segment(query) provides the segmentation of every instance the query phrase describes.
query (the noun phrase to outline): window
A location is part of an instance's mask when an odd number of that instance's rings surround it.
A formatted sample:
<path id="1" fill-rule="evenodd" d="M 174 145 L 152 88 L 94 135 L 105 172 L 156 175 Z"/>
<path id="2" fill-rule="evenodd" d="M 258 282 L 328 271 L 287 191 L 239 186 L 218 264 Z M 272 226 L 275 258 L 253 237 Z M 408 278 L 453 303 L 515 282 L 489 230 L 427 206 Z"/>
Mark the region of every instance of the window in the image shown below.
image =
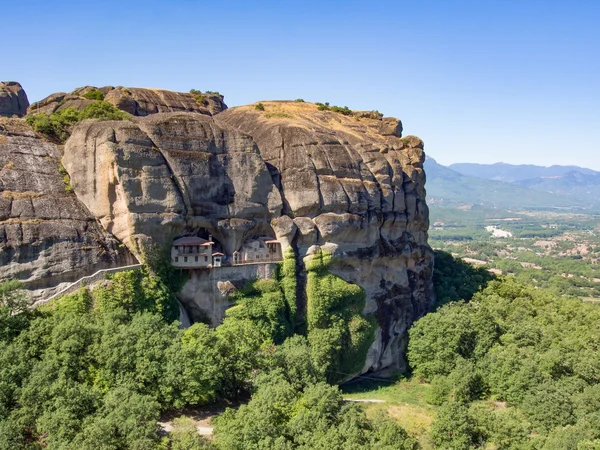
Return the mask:
<path id="1" fill-rule="evenodd" d="M 208 256 L 205 256 L 204 259 L 205 262 L 208 262 Z"/>
<path id="2" fill-rule="evenodd" d="M 188 257 L 184 257 L 184 262 L 188 262 Z"/>
<path id="3" fill-rule="evenodd" d="M 197 255 L 195 258 L 195 262 L 198 262 L 199 259 Z"/>
<path id="4" fill-rule="evenodd" d="M 176 256 L 174 259 L 175 262 L 178 262 L 179 260 L 178 256 L 177 258 Z"/>
<path id="5" fill-rule="evenodd" d="M 260 257 L 260 256 L 258 253 L 256 256 L 256 259 L 259 259 Z"/>

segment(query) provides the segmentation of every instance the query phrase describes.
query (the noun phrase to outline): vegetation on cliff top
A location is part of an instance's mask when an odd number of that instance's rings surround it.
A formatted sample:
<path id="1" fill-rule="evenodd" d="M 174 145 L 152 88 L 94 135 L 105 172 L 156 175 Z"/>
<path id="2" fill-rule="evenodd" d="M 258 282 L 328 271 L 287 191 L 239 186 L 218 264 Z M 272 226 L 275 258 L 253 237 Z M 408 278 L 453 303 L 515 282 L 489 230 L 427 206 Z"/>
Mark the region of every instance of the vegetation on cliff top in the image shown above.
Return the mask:
<path id="1" fill-rule="evenodd" d="M 27 123 L 37 132 L 45 135 L 52 141 L 64 143 L 69 136 L 71 127 L 80 121 L 87 119 L 110 120 L 127 120 L 130 115 L 118 109 L 110 103 L 100 100 L 88 104 L 84 109 L 80 111 L 73 107 L 66 108 L 55 112 L 51 114 L 42 113 L 31 115 L 26 118 Z"/>
<path id="2" fill-rule="evenodd" d="M 84 94 L 83 97 L 87 99 L 94 100 L 104 100 L 104 95 L 101 91 L 94 89 L 93 89 Z"/>
<path id="3" fill-rule="evenodd" d="M 316 105 L 318 106 L 318 110 L 321 111 L 329 111 L 339 113 L 343 115 L 352 115 L 353 111 L 346 106 L 342 107 L 338 106 L 330 106 L 328 102 L 324 103 L 317 102 Z"/>

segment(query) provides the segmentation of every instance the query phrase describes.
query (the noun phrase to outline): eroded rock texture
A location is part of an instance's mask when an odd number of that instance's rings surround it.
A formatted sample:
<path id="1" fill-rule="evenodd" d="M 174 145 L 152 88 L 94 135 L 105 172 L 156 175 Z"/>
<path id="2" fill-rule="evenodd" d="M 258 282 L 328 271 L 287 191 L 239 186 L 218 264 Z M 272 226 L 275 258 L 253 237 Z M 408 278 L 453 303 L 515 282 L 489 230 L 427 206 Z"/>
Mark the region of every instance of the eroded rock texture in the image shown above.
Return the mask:
<path id="1" fill-rule="evenodd" d="M 260 154 L 256 145 L 250 137 L 232 128 L 218 126 L 211 117 L 192 113 L 171 113 L 154 115 L 129 121 L 103 122 L 86 121 L 77 127 L 65 147 L 63 163 L 71 176 L 71 183 L 78 197 L 100 221 L 105 228 L 134 250 L 147 243 L 170 245 L 174 237 L 180 234 L 207 230 L 223 245 L 223 249 L 228 255 L 239 248 L 248 233 L 257 233 L 279 215 L 281 210 L 281 197 Z"/>
<path id="2" fill-rule="evenodd" d="M 228 125 L 252 135 L 281 193 L 285 215 L 274 220 L 274 227 L 280 240 L 296 246 L 301 258 L 321 248 L 336 255 L 331 271 L 363 287 L 367 293 L 366 313 L 375 313 L 380 327 L 375 342 L 371 348 L 363 371 L 402 368 L 406 331 L 412 322 L 428 311 L 433 301 L 432 282 L 433 254 L 427 243 L 428 209 L 425 200 L 424 154 L 422 141 L 414 136 L 402 138 L 402 125 L 396 118 L 370 119 L 319 110 L 312 104 L 264 102 L 265 112 L 258 111 L 252 106 L 229 109 L 215 118 L 216 123 Z"/>
<path id="3" fill-rule="evenodd" d="M 29 102 L 26 94 L 21 85 L 16 82 L 0 82 L 0 116 L 11 117 L 15 116 L 17 117 L 21 117 L 25 115 L 29 106 Z"/>
<path id="4" fill-rule="evenodd" d="M 49 114 L 70 107 L 80 110 L 95 100 L 84 97 L 89 92 L 95 90 L 102 92 L 105 101 L 113 104 L 118 108 L 135 116 L 146 116 L 152 114 L 164 112 L 193 112 L 208 115 L 214 115 L 228 108 L 223 101 L 223 95 L 213 93 L 195 94 L 174 92 L 167 90 L 140 88 L 130 88 L 106 86 L 102 87 L 85 86 L 77 89 L 70 93 L 55 93 L 38 102 L 33 103 L 28 110 L 29 114 L 44 113 Z"/>
<path id="5" fill-rule="evenodd" d="M 134 259 L 96 220 L 77 199 L 74 193 L 67 191 L 59 166 L 62 152 L 59 147 L 37 137 L 23 119 L 1 119 L 0 124 L 0 279 L 15 278 L 25 282 L 32 295 L 32 300 L 48 296 L 65 285 L 100 269 L 130 264 Z"/>
<path id="6" fill-rule="evenodd" d="M 221 245 L 224 253 L 230 255 L 249 236 L 275 234 L 284 247 L 293 246 L 298 256 L 299 282 L 302 287 L 304 259 L 321 248 L 338 256 L 330 269 L 345 279 L 364 287 L 368 298 L 365 313 L 375 314 L 380 327 L 363 371 L 401 367 L 407 327 L 430 308 L 433 298 L 431 281 L 433 258 L 427 242 L 428 210 L 425 201 L 422 142 L 416 137 L 401 138 L 402 128 L 400 121 L 369 113 L 348 116 L 328 111 L 318 111 L 316 105 L 297 102 L 263 102 L 266 110 L 258 112 L 253 105 L 229 109 L 213 117 L 189 112 L 161 113 L 122 122 L 85 122 L 78 125 L 66 145 L 63 160 L 78 198 L 106 229 L 134 251 L 149 242 L 167 245 L 178 235 L 208 231 Z"/>

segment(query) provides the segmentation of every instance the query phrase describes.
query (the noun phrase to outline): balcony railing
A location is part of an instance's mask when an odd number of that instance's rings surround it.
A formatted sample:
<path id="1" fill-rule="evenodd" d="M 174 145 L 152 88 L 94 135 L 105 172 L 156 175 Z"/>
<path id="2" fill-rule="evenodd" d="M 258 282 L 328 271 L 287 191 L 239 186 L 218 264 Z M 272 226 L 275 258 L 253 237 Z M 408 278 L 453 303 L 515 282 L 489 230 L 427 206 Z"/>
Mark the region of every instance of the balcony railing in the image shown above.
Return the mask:
<path id="1" fill-rule="evenodd" d="M 243 259 L 235 260 L 231 259 L 230 262 L 234 265 L 241 265 L 248 264 L 259 263 L 278 262 L 283 260 L 284 259 L 280 256 L 276 255 L 270 258 L 247 259 Z"/>

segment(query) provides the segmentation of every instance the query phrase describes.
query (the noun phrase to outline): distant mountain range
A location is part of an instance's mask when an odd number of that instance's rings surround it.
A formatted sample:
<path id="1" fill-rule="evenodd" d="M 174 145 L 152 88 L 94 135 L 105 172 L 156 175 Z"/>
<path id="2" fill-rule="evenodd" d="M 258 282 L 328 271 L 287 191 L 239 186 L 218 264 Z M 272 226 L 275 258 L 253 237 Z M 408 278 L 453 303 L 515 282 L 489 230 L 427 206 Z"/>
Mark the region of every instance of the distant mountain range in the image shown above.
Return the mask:
<path id="1" fill-rule="evenodd" d="M 513 165 L 501 163 L 488 165 L 465 163 L 453 164 L 447 167 L 438 163 L 432 158 L 428 157 L 424 164 L 427 177 L 427 199 L 430 204 L 445 207 L 508 209 L 553 209 L 557 208 L 590 209 L 600 209 L 600 172 L 575 166 L 555 166 L 547 167 L 532 165 Z"/>
<path id="2" fill-rule="evenodd" d="M 554 165 L 549 167 L 533 165 L 515 165 L 503 163 L 487 164 L 465 163 L 457 163 L 447 166 L 451 169 L 464 175 L 493 180 L 509 182 L 515 182 L 538 178 L 550 178 L 561 177 L 573 173 L 578 173 L 586 175 L 600 175 L 600 172 L 589 169 L 576 166 L 564 166 Z"/>

